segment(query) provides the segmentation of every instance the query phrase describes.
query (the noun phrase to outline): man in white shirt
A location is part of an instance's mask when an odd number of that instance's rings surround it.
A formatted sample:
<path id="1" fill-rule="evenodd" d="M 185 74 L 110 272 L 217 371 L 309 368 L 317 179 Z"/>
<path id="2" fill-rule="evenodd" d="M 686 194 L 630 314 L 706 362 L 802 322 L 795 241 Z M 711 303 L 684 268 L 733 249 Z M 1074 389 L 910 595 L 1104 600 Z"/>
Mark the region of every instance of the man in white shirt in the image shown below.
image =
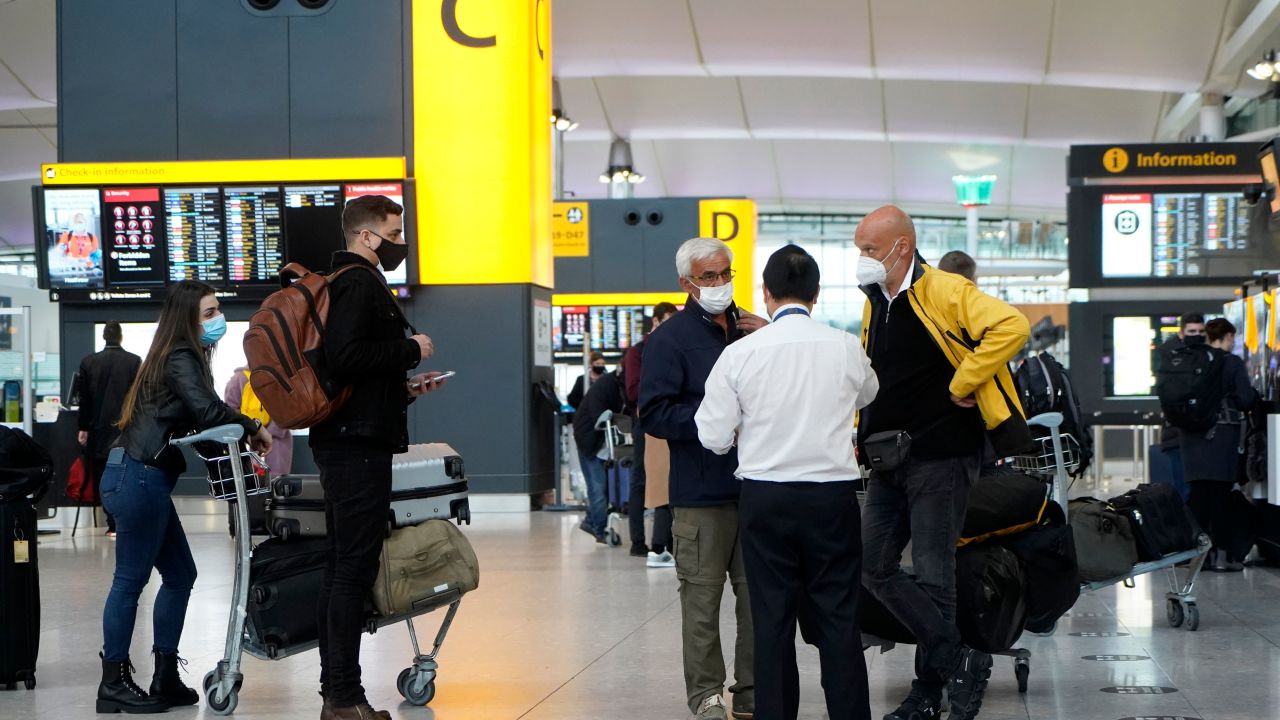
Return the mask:
<path id="1" fill-rule="evenodd" d="M 708 376 L 704 399 L 695 417 L 701 443 L 714 453 L 725 454 L 737 443 L 739 463 L 736 475 L 743 481 L 739 503 L 740 529 L 755 637 L 756 720 L 795 720 L 798 711 L 799 691 L 795 635 L 798 611 L 815 620 L 805 634 L 819 649 L 828 713 L 831 720 L 870 720 L 867 677 L 856 613 L 862 562 L 860 516 L 853 481 L 860 477 L 853 446 L 854 413 L 874 400 L 879 382 L 857 337 L 813 320 L 810 315 L 818 294 L 820 274 L 816 261 L 794 244 L 772 254 L 763 272 L 764 298 L 773 323 L 727 348 Z"/>

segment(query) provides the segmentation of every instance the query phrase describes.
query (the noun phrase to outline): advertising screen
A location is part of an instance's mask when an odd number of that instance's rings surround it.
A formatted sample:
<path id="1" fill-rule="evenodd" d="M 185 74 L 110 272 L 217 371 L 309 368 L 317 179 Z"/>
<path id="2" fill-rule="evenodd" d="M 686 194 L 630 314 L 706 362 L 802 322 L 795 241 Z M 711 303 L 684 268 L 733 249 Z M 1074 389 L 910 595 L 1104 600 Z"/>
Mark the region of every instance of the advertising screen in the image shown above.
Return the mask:
<path id="1" fill-rule="evenodd" d="M 224 190 L 224 212 L 226 231 L 227 272 L 232 283 L 275 283 L 285 259 L 282 200 L 280 187 L 229 187 Z"/>
<path id="2" fill-rule="evenodd" d="M 44 192 L 46 250 L 50 289 L 84 288 L 101 289 L 104 285 L 101 236 L 102 225 L 100 192 L 96 189 L 51 189 Z"/>
<path id="3" fill-rule="evenodd" d="M 342 208 L 341 185 L 308 185 L 304 186 L 285 186 L 284 191 L 284 223 L 286 238 L 286 249 L 288 262 L 297 263 L 310 270 L 320 271 L 330 268 L 332 254 L 344 246 L 341 224 Z"/>
<path id="4" fill-rule="evenodd" d="M 403 184 L 399 183 L 362 183 L 360 184 L 346 184 L 344 188 L 345 201 L 348 203 L 356 198 L 368 195 L 382 195 L 404 207 Z M 411 251 L 409 256 L 396 270 L 384 273 L 387 283 L 392 286 L 407 284 L 407 270 L 410 263 L 414 261 L 414 255 Z M 412 241 L 408 236 L 407 229 L 402 239 L 412 247 Z"/>
<path id="5" fill-rule="evenodd" d="M 558 307 L 554 309 L 561 313 L 560 331 L 559 336 L 561 340 L 559 345 L 553 344 L 553 349 L 558 351 L 578 353 L 582 352 L 587 331 L 589 307 Z"/>
<path id="6" fill-rule="evenodd" d="M 227 278 L 223 237 L 223 219 L 221 211 L 221 191 L 215 187 L 200 188 L 175 188 L 163 190 L 167 228 L 169 275 L 170 281 L 197 280 L 219 286 L 224 285 Z"/>
<path id="7" fill-rule="evenodd" d="M 166 275 L 164 252 L 162 247 L 164 227 L 159 188 L 108 188 L 103 190 L 105 252 L 107 280 L 112 286 L 132 286 L 139 285 L 160 286 L 164 284 Z"/>

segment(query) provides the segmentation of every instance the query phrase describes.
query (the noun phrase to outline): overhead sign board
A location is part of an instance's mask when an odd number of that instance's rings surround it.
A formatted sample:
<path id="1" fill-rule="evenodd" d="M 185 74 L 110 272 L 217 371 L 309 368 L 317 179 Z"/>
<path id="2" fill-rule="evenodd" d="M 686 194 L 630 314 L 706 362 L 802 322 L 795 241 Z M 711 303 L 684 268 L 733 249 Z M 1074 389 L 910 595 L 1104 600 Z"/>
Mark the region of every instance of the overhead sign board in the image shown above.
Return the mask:
<path id="1" fill-rule="evenodd" d="M 1260 175 L 1261 170 L 1257 156 L 1258 147 L 1257 143 L 1170 143 L 1166 144 L 1143 144 L 1075 145 L 1069 150 L 1068 173 L 1071 179 L 1204 176 L 1225 176 Z"/>

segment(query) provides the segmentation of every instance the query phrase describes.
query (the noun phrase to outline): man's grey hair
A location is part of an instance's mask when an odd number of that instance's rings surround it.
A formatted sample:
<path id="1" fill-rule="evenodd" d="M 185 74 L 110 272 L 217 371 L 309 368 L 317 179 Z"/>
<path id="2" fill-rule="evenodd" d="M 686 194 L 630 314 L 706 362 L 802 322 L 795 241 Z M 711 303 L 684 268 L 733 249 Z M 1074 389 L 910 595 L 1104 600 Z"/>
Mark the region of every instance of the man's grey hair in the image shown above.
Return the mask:
<path id="1" fill-rule="evenodd" d="M 686 241 L 680 246 L 676 254 L 676 266 L 679 277 L 688 278 L 692 276 L 692 266 L 695 261 L 707 261 L 721 254 L 725 254 L 731 263 L 733 259 L 733 251 L 723 242 L 714 238 L 697 237 Z"/>

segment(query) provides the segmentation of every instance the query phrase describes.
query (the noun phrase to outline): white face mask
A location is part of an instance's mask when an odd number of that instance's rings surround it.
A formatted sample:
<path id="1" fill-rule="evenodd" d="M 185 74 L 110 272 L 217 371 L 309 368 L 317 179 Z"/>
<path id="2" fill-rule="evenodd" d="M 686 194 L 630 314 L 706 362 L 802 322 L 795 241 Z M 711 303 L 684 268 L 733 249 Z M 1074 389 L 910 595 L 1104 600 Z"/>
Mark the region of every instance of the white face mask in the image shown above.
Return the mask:
<path id="1" fill-rule="evenodd" d="M 731 282 L 724 285 L 711 287 L 698 286 L 700 291 L 697 301 L 707 312 L 713 315 L 718 315 L 726 311 L 733 299 L 733 284 Z"/>
<path id="2" fill-rule="evenodd" d="M 883 263 L 867 255 L 860 255 L 857 260 L 855 271 L 856 280 L 860 286 L 883 284 L 887 281 L 887 271 Z M 901 239 L 895 243 L 886 257 L 893 254 Z M 899 258 L 890 269 L 898 264 Z"/>

